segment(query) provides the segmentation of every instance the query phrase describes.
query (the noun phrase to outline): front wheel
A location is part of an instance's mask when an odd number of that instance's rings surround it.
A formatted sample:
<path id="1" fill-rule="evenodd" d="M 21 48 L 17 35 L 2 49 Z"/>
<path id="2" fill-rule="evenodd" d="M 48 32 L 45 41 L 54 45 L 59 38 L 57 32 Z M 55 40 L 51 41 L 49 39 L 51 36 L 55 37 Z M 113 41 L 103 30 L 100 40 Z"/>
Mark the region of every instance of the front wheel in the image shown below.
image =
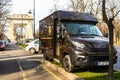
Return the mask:
<path id="1" fill-rule="evenodd" d="M 34 53 L 36 52 L 34 48 L 32 48 L 28 51 L 32 54 L 36 54 Z"/>
<path id="2" fill-rule="evenodd" d="M 72 72 L 74 68 L 74 67 L 71 62 L 70 55 L 65 55 L 63 59 L 63 65 L 64 69 L 68 72 Z"/>
<path id="3" fill-rule="evenodd" d="M 47 60 L 49 59 L 47 56 L 46 52 L 47 51 L 43 50 L 44 59 Z"/>
<path id="4" fill-rule="evenodd" d="M 39 54 L 43 54 L 43 50 L 39 50 L 38 53 Z"/>

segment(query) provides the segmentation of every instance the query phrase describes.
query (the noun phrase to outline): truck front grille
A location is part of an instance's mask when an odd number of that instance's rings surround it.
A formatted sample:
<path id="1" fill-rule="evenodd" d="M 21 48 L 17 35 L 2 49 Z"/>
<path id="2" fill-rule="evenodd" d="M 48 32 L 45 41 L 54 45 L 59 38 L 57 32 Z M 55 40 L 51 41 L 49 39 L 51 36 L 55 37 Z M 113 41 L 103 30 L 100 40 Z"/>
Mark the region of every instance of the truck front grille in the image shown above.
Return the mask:
<path id="1" fill-rule="evenodd" d="M 89 56 L 90 61 L 91 60 L 98 61 L 105 61 L 109 60 L 109 56 Z"/>
<path id="2" fill-rule="evenodd" d="M 109 52 L 109 48 L 93 48 L 92 47 L 91 52 Z"/>

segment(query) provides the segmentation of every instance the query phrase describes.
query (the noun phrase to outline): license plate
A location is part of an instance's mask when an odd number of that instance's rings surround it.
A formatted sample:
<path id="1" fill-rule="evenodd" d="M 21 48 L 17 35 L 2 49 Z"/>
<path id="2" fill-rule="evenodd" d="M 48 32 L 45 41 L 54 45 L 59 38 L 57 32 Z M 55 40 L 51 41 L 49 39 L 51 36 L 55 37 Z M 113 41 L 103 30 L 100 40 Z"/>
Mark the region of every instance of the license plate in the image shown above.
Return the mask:
<path id="1" fill-rule="evenodd" d="M 107 61 L 103 61 L 105 62 L 97 62 L 98 67 L 99 66 L 102 66 L 109 65 L 109 62 Z"/>

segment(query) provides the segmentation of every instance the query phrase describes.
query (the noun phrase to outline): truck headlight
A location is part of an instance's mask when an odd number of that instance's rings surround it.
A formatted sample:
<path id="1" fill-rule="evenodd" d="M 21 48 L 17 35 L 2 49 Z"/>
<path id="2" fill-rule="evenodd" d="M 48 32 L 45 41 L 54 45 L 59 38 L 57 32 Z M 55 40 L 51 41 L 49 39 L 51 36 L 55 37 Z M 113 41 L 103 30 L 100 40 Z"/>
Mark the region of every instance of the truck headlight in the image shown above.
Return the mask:
<path id="1" fill-rule="evenodd" d="M 86 46 L 84 44 L 73 41 L 71 42 L 78 48 L 84 48 Z"/>
<path id="2" fill-rule="evenodd" d="M 78 54 L 82 54 L 84 53 L 76 50 L 75 49 L 75 54 L 80 55 Z"/>

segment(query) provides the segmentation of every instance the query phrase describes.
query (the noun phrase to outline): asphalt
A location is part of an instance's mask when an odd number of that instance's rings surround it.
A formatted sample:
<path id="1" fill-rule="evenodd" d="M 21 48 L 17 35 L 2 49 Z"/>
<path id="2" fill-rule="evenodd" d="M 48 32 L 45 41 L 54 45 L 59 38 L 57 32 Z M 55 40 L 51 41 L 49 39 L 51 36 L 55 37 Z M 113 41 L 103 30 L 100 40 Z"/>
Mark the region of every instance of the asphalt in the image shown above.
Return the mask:
<path id="1" fill-rule="evenodd" d="M 72 73 L 70 73 L 66 72 L 63 68 L 56 65 L 50 62 L 43 59 L 44 58 L 41 59 L 40 57 L 40 62 L 42 62 L 42 65 L 53 69 L 58 72 L 59 72 L 64 75 L 65 75 L 65 77 L 69 80 L 85 80 Z M 25 53 L 26 51 L 15 44 L 13 43 L 12 42 L 9 46 L 14 44 L 14 46 L 10 48 L 16 49 L 15 50 L 19 49 L 23 52 Z M 41 53 L 41 55 L 42 55 L 42 54 Z"/>
<path id="2" fill-rule="evenodd" d="M 40 62 L 42 62 L 43 66 L 47 66 L 47 67 L 50 67 L 53 68 L 55 70 L 66 76 L 69 80 L 85 80 L 72 73 L 69 73 L 65 71 L 62 67 L 60 67 L 50 62 L 43 59 L 40 59 Z M 116 46 L 116 48 L 118 52 L 118 56 L 119 58 L 118 58 L 118 61 L 120 61 L 120 46 Z M 120 71 L 120 66 L 119 66 L 120 64 L 117 63 L 117 64 L 114 65 L 115 67 L 114 70 Z M 14 47 L 17 47 L 16 49 L 19 48 L 18 46 L 15 45 Z M 20 49 L 24 51 L 26 51 L 24 49 Z M 120 63 L 120 62 L 119 63 Z"/>

